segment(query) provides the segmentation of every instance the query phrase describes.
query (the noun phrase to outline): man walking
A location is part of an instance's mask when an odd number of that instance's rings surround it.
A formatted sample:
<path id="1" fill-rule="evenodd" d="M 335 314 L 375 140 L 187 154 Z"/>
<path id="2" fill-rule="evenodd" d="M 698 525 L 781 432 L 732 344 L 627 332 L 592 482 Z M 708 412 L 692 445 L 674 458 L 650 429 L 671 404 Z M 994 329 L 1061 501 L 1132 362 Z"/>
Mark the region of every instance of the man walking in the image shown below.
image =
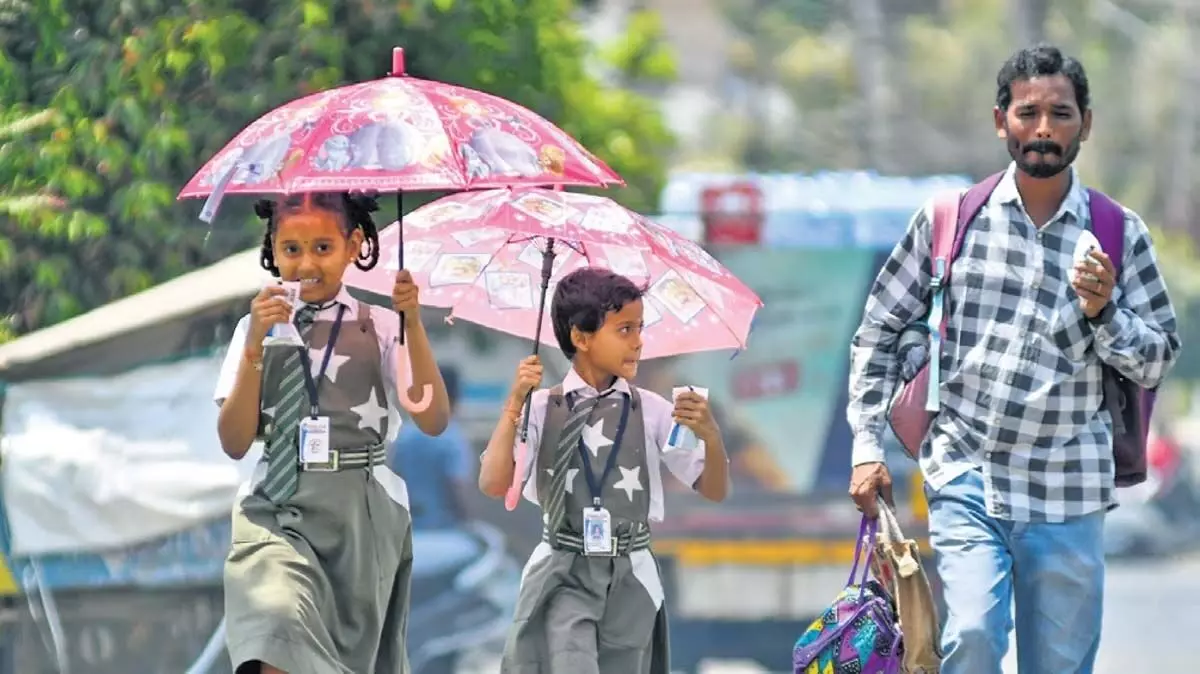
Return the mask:
<path id="1" fill-rule="evenodd" d="M 1019 670 L 1023 674 L 1091 674 L 1099 645 L 1104 582 L 1103 527 L 1106 510 L 1115 507 L 1111 419 L 1103 405 L 1102 376 L 1105 364 L 1145 388 L 1157 387 L 1169 371 L 1180 349 L 1175 317 L 1146 226 L 1134 212 L 1124 209 L 1124 253 L 1118 267 L 1101 249 L 1077 261 L 1075 245 L 1090 227 L 1089 196 L 1072 165 L 1092 126 L 1088 82 L 1081 63 L 1044 44 L 1016 52 L 999 71 L 994 121 L 1013 161 L 978 214 L 969 224 L 947 291 L 949 319 L 942 354 L 941 407 L 921 450 L 920 466 L 928 488 L 930 530 L 948 613 L 942 640 L 944 674 L 1000 674 L 1011 628 L 1010 610 L 1015 599 Z M 854 437 L 851 495 L 865 513 L 874 514 L 877 493 L 887 496 L 891 485 L 881 441 L 897 372 L 896 346 L 901 331 L 925 318 L 930 299 L 932 205 L 918 212 L 876 279 L 852 343 L 848 417 Z"/>

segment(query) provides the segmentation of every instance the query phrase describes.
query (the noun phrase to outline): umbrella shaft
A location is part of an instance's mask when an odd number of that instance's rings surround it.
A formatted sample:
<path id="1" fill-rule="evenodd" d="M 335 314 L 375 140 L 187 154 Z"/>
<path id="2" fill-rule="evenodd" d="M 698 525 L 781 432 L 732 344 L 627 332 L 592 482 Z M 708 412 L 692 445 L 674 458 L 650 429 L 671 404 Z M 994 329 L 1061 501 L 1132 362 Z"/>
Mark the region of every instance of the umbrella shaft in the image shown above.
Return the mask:
<path id="1" fill-rule="evenodd" d="M 540 338 L 545 311 L 546 295 L 548 291 L 549 281 L 553 271 L 553 263 L 556 256 L 554 249 L 555 238 L 548 238 L 545 252 L 543 254 L 543 263 L 539 302 L 538 305 L 539 309 L 536 319 L 536 326 L 533 343 L 533 355 L 538 355 L 540 343 Z M 528 412 L 532 395 L 532 391 L 526 395 L 525 405 L 526 413 L 522 423 L 520 438 L 522 442 L 527 441 L 529 418 Z"/>
<path id="2" fill-rule="evenodd" d="M 404 266 L 403 214 L 403 205 L 402 190 L 397 190 L 397 253 L 398 269 L 403 270 Z M 405 343 L 405 329 L 404 312 L 399 312 L 400 320 L 398 336 L 398 342 L 402 347 Z"/>

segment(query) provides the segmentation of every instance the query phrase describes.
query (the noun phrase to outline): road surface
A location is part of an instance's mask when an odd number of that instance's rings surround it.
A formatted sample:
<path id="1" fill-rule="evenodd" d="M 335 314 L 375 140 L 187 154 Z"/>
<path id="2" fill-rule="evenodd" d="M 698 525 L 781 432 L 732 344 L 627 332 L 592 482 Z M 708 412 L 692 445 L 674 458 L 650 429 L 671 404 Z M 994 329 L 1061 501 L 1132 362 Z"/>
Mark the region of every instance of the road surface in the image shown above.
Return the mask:
<path id="1" fill-rule="evenodd" d="M 1178 672 L 1195 671 L 1195 642 L 1200 632 L 1200 576 L 1200 554 L 1187 557 L 1154 561 L 1109 563 L 1104 624 L 1104 638 L 1095 674 L 1126 674 L 1130 672 Z M 726 662 L 707 662 L 701 674 L 773 674 L 750 663 Z M 498 662 L 479 663 L 463 674 L 493 674 L 498 671 Z M 1012 649 L 1005 663 L 1004 674 L 1018 674 Z"/>

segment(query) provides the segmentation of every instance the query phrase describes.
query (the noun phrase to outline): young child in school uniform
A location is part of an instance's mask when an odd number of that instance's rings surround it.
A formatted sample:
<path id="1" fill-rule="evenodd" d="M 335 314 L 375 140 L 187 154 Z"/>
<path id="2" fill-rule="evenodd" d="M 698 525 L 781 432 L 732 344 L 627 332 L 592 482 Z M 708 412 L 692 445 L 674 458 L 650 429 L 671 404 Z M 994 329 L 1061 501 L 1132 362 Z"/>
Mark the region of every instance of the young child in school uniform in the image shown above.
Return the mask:
<path id="1" fill-rule="evenodd" d="M 396 275 L 391 308 L 405 316 L 406 345 L 398 345 L 399 319 L 391 310 L 369 306 L 351 297 L 341 280 L 350 263 L 369 270 L 379 259 L 378 234 L 370 213 L 378 208 L 372 198 L 342 194 L 311 193 L 258 203 L 255 210 L 266 222 L 261 265 L 284 281 L 300 281 L 302 306 L 293 321 L 306 346 L 262 346 L 270 328 L 288 322 L 292 309 L 279 286 L 267 287 L 252 300 L 250 313 L 237 324 L 214 395 L 220 407 L 218 433 L 225 453 L 240 460 L 256 438 L 264 439 L 265 453 L 233 508 L 231 548 L 224 572 L 227 647 L 236 673 L 334 674 L 407 673 L 406 634 L 412 550 L 405 482 L 385 465 L 389 401 L 397 400 L 399 349 L 408 349 L 414 400 L 425 384 L 433 385 L 434 402 L 412 420 L 425 432 L 434 436 L 444 429 L 449 415 L 446 393 L 420 317 L 417 289 L 406 270 Z"/>
<path id="2" fill-rule="evenodd" d="M 663 520 L 663 467 L 709 500 L 722 501 L 728 492 L 728 463 L 721 435 L 704 398 L 692 392 L 671 403 L 661 396 L 629 384 L 637 372 L 642 343 L 643 290 L 625 278 L 603 269 L 585 268 L 565 276 L 558 285 L 550 307 L 554 332 L 563 353 L 572 360 L 572 369 L 558 386 L 534 391 L 530 404 L 527 462 L 516 467 L 513 453 L 526 394 L 539 385 L 543 368 L 535 355 L 520 363 L 507 406 L 483 455 L 479 481 L 482 492 L 497 499 L 504 496 L 517 470 L 524 480 L 524 497 L 544 511 L 543 539 L 526 565 L 514 619 L 502 657 L 501 674 L 669 674 L 664 596 L 656 562 L 650 551 L 651 522 Z M 666 448 L 673 421 L 692 429 L 701 442 L 696 449 Z"/>

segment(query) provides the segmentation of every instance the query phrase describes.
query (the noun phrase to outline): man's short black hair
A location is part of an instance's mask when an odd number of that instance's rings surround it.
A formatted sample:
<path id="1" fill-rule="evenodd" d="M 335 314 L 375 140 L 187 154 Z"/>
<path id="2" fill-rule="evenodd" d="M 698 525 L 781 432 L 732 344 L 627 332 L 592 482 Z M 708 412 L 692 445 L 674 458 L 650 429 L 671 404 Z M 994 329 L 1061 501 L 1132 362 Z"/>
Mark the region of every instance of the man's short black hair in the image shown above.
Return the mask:
<path id="1" fill-rule="evenodd" d="M 571 328 L 577 328 L 586 333 L 594 333 L 602 326 L 608 312 L 619 311 L 628 304 L 642 298 L 645 290 L 626 278 L 607 269 L 588 267 L 571 272 L 559 281 L 551 303 L 551 318 L 556 339 L 564 355 L 568 358 L 574 358 L 576 350 L 571 340 Z"/>
<path id="2" fill-rule="evenodd" d="M 1084 68 L 1078 60 L 1064 55 L 1058 47 L 1044 43 L 1015 52 L 1002 66 L 997 76 L 997 86 L 996 105 L 1002 110 L 1007 110 L 1012 102 L 1012 86 L 1014 82 L 1043 76 L 1064 75 L 1070 80 L 1073 86 L 1077 105 L 1081 113 L 1087 110 L 1090 104 L 1090 94 L 1088 81 Z"/>

